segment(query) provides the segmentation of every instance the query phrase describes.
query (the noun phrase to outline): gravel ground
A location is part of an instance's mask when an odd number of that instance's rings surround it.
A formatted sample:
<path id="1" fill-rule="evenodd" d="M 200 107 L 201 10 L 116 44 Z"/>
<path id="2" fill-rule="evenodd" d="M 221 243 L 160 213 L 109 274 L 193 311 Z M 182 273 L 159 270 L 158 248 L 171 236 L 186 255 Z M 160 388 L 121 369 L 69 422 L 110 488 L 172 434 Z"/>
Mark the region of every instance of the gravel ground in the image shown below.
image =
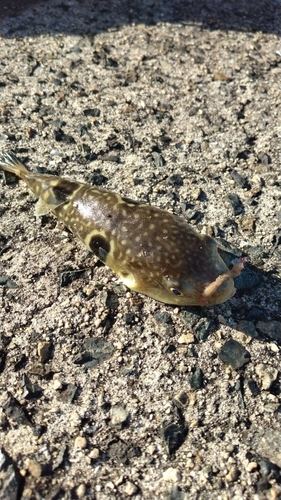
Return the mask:
<path id="1" fill-rule="evenodd" d="M 210 308 L 174 308 L 125 289 L 112 272 L 89 255 L 75 237 L 51 216 L 34 218 L 35 199 L 25 185 L 7 174 L 0 183 L 0 402 L 1 408 L 0 499 L 112 499 L 274 499 L 281 498 L 281 463 L 280 348 L 281 344 L 280 277 L 281 212 L 280 207 L 281 4 L 279 0 L 233 1 L 103 1 L 50 0 L 46 2 L 2 2 L 0 26 L 0 139 L 1 151 L 13 150 L 31 168 L 96 184 L 182 215 L 192 225 L 216 238 L 227 263 L 235 256 L 247 255 L 246 269 L 237 281 L 237 294 L 223 305 Z"/>

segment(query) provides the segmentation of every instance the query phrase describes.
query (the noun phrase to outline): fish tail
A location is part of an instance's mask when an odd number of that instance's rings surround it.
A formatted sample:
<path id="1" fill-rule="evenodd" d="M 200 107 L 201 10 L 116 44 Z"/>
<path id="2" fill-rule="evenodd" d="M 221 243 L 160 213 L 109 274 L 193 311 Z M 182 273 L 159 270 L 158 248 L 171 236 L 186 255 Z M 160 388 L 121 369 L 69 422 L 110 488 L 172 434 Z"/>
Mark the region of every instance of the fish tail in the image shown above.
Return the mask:
<path id="1" fill-rule="evenodd" d="M 2 168 L 2 170 L 10 172 L 22 179 L 25 180 L 27 174 L 29 174 L 28 170 L 26 168 L 22 162 L 11 152 L 8 152 L 0 154 L 0 171 Z"/>

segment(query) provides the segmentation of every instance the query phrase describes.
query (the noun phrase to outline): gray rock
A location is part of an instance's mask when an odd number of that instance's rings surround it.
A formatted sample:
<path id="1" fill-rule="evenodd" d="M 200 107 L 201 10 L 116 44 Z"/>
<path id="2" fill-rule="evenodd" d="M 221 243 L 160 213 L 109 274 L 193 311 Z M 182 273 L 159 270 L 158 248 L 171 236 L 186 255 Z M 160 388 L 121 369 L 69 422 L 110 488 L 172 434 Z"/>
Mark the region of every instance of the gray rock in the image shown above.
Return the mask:
<path id="1" fill-rule="evenodd" d="M 255 435 L 252 445 L 255 450 L 261 457 L 266 458 L 276 465 L 281 469 L 281 430 L 272 428 L 263 428 L 258 431 Z"/>
<path id="2" fill-rule="evenodd" d="M 279 321 L 267 321 L 269 322 L 263 321 L 258 321 L 257 325 L 257 329 L 261 331 L 264 335 L 268 336 L 271 339 L 275 341 L 279 344 L 281 344 L 281 322 Z"/>
<path id="3" fill-rule="evenodd" d="M 241 368 L 250 361 L 250 353 L 239 343 L 233 339 L 231 339 L 225 343 L 221 349 L 219 356 L 222 361 L 226 363 L 231 365 L 234 370 L 237 370 Z"/>
<path id="4" fill-rule="evenodd" d="M 250 289 L 257 285 L 259 282 L 259 278 L 256 272 L 250 269 L 245 268 L 243 271 L 239 276 L 234 279 L 235 287 L 239 290 L 243 290 Z"/>
<path id="5" fill-rule="evenodd" d="M 253 321 L 242 320 L 238 323 L 237 328 L 237 330 L 244 333 L 249 336 L 253 338 L 257 338 L 258 337 L 258 333 L 255 328 L 255 325 Z"/>
<path id="6" fill-rule="evenodd" d="M 192 390 L 197 390 L 201 388 L 203 384 L 203 373 L 201 369 L 200 368 L 196 368 L 194 372 L 189 378 L 189 382 Z"/>
<path id="7" fill-rule="evenodd" d="M 0 473 L 1 477 L 0 486 L 0 500 L 18 500 L 19 489 L 20 489 L 23 480 L 22 479 L 17 468 L 4 450 L 5 449 L 0 449 Z"/>
<path id="8" fill-rule="evenodd" d="M 111 424 L 116 427 L 120 429 L 126 424 L 127 419 L 129 415 L 129 413 L 125 407 L 121 405 L 117 405 L 113 407 L 112 408 L 110 413 L 111 415 Z"/>
<path id="9" fill-rule="evenodd" d="M 173 455 L 177 450 L 183 443 L 187 435 L 187 429 L 184 425 L 174 424 L 176 423 L 172 423 L 168 425 L 162 430 L 164 440 L 166 443 L 168 449 L 169 455 Z"/>
<path id="10" fill-rule="evenodd" d="M 102 338 L 97 337 L 95 338 L 91 338 L 86 340 L 82 347 L 81 352 L 76 358 L 74 362 L 75 364 L 82 365 L 86 368 L 92 368 L 97 366 L 107 359 L 109 359 L 113 354 L 115 350 L 114 346 Z"/>

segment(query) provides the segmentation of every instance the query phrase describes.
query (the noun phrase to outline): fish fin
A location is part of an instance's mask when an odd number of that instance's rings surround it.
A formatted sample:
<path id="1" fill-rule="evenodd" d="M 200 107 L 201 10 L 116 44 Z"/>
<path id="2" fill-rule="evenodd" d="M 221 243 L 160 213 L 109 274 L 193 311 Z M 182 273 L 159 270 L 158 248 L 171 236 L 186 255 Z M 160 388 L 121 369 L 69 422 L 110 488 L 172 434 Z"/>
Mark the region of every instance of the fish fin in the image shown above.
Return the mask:
<path id="1" fill-rule="evenodd" d="M 43 182 L 42 186 L 42 190 L 44 193 L 43 198 L 46 203 L 54 208 L 55 208 L 63 204 L 68 202 L 73 195 L 74 192 L 79 188 L 80 184 L 79 182 L 69 180 L 65 178 L 56 178 L 55 185 L 48 186 L 48 184 Z"/>
<path id="2" fill-rule="evenodd" d="M 39 217 L 48 214 L 52 209 L 52 207 L 43 200 L 41 199 L 39 199 L 36 204 L 34 213 L 36 217 Z"/>
<path id="3" fill-rule="evenodd" d="M 26 175 L 29 174 L 29 173 L 24 164 L 11 152 L 8 152 L 0 154 L 0 168 L 5 171 L 7 171 L 14 174 L 22 179 L 25 179 Z"/>

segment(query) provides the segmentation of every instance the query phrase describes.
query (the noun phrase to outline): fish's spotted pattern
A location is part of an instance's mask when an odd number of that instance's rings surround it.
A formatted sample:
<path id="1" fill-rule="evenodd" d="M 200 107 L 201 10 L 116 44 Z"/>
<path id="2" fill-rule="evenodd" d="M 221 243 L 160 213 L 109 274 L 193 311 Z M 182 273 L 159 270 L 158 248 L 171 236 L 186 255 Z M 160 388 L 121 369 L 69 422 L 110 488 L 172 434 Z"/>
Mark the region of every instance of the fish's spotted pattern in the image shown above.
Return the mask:
<path id="1" fill-rule="evenodd" d="M 163 302 L 180 305 L 210 305 L 222 303 L 230 298 L 234 292 L 233 278 L 239 274 L 244 266 L 242 262 L 236 263 L 230 271 L 218 254 L 215 241 L 207 235 L 199 234 L 181 218 L 167 211 L 123 197 L 116 193 L 64 178 L 49 175 L 32 173 L 11 153 L 0 154 L 0 168 L 13 173 L 21 178 L 39 198 L 36 210 L 36 216 L 51 212 L 69 228 L 97 257 L 118 274 L 128 287 Z"/>

